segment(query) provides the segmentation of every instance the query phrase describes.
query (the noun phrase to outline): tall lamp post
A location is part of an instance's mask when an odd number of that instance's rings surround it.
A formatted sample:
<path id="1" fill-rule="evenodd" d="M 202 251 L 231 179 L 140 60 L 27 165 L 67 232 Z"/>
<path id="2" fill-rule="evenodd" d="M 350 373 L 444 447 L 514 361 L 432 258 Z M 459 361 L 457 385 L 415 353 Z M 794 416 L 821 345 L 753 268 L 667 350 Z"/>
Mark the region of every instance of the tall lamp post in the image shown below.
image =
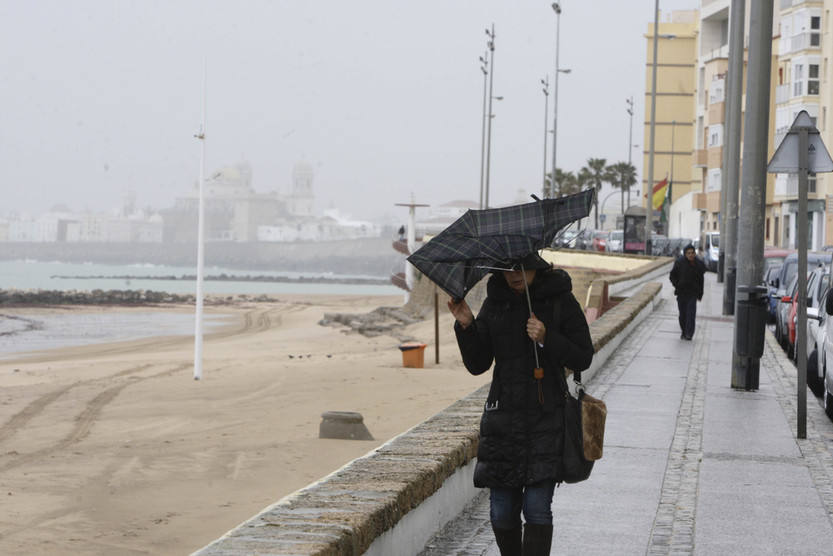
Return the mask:
<path id="1" fill-rule="evenodd" d="M 651 251 L 650 242 L 653 225 L 653 192 L 654 172 L 655 138 L 656 100 L 657 64 L 658 40 L 659 16 L 659 0 L 655 0 L 655 12 L 653 34 L 652 78 L 651 97 L 650 129 L 649 136 L 649 164 L 646 201 L 645 240 L 645 254 L 650 255 Z"/>
<path id="2" fill-rule="evenodd" d="M 478 58 L 481 64 L 480 68 L 483 74 L 484 83 L 483 86 L 483 101 L 481 135 L 481 148 L 480 171 L 480 195 L 479 208 L 484 209 L 484 174 L 485 152 L 486 124 L 487 112 L 486 114 L 487 88 L 487 78 L 489 73 L 488 66 L 488 50 L 484 55 Z"/>
<path id="3" fill-rule="evenodd" d="M 633 108 L 633 96 L 627 98 L 626 101 L 627 106 L 626 111 L 629 115 L 629 137 L 628 160 L 628 164 L 632 166 L 632 151 L 633 147 L 632 140 L 633 118 L 634 111 Z M 627 206 L 630 207 L 630 197 L 631 187 L 629 186 L 627 190 Z M 626 207 L 622 207 L 622 208 L 623 215 Z"/>
<path id="4" fill-rule="evenodd" d="M 488 123 L 486 157 L 486 170 L 485 187 L 483 208 L 489 208 L 490 165 L 491 143 L 491 131 L 493 115 L 492 110 L 493 90 L 494 61 L 495 39 L 495 35 L 494 24 L 491 25 L 491 32 L 488 28 L 485 31 L 488 38 L 487 45 L 490 55 L 488 117 Z"/>
<path id="5" fill-rule="evenodd" d="M 561 6 L 559 2 L 553 2 L 551 5 L 556 15 L 556 40 L 555 63 L 554 94 L 553 135 L 552 175 L 552 189 L 554 195 L 555 193 L 555 185 L 557 162 L 557 139 L 558 89 L 559 73 L 569 74 L 572 70 L 568 69 L 561 69 L 559 62 L 559 43 Z M 559 195 L 560 193 L 560 184 L 559 186 Z"/>
<path id="6" fill-rule="evenodd" d="M 548 194 L 547 180 L 546 176 L 547 170 L 547 146 L 548 124 L 547 125 L 548 114 L 549 78 L 548 80 L 548 74 L 545 78 L 540 80 L 543 86 L 542 90 L 545 99 L 544 120 L 544 138 L 543 161 L 542 193 L 542 198 L 551 197 Z M 548 189 L 552 190 L 552 186 Z"/>

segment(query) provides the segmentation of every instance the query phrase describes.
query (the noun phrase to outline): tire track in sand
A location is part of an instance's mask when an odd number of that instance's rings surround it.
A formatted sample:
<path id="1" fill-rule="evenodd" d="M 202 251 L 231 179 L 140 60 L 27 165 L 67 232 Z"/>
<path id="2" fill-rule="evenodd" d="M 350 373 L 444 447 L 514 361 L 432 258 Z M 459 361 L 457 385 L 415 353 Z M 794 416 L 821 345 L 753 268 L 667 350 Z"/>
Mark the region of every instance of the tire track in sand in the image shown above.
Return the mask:
<path id="1" fill-rule="evenodd" d="M 0 427 L 0 444 L 15 434 L 33 419 L 39 415 L 50 405 L 63 395 L 72 389 L 82 385 L 103 379 L 92 379 L 84 381 L 77 381 L 64 387 L 45 394 L 39 397 L 30 403 L 20 411 L 12 416 L 9 420 Z M 104 378 L 105 380 L 134 374 L 150 367 L 149 363 L 135 367 L 129 368 Z"/>
<path id="2" fill-rule="evenodd" d="M 129 375 L 124 371 L 107 378 L 131 378 L 122 383 L 99 392 L 93 399 L 88 402 L 80 414 L 76 417 L 73 429 L 63 438 L 51 445 L 36 451 L 20 455 L 0 466 L 0 473 L 22 465 L 34 462 L 48 456 L 53 453 L 63 450 L 85 439 L 90 433 L 94 424 L 105 407 L 110 403 L 128 386 L 150 379 L 169 376 L 191 367 L 190 362 L 149 376 L 138 377 L 133 374 Z M 146 365 L 136 370 L 143 370 L 151 366 Z M 75 383 L 72 387 L 80 383 Z"/>

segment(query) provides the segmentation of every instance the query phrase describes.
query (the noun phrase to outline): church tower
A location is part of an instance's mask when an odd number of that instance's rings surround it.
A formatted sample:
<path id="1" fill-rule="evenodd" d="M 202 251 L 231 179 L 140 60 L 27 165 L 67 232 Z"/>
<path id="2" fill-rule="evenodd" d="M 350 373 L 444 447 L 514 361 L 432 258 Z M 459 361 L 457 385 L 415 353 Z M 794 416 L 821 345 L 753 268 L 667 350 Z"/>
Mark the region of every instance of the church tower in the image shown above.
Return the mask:
<path id="1" fill-rule="evenodd" d="M 298 162 L 293 169 L 293 187 L 289 205 L 289 210 L 293 215 L 307 217 L 313 215 L 314 195 L 312 186 L 314 173 L 312 167 L 308 164 L 304 162 Z"/>

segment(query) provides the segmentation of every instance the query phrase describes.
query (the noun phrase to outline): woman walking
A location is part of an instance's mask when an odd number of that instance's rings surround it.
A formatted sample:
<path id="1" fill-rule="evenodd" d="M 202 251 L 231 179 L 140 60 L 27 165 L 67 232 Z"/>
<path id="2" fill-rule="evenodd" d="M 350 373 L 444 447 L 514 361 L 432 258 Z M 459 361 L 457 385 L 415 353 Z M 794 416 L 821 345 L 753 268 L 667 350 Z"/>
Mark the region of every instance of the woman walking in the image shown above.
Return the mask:
<path id="1" fill-rule="evenodd" d="M 541 556 L 550 554 L 553 526 L 551 506 L 563 445 L 563 414 L 565 390 L 564 368 L 581 371 L 590 367 L 594 350 L 583 310 L 571 292 L 571 279 L 565 271 L 554 269 L 536 253 L 514 263 L 512 270 L 496 271 L 488 281 L 486 298 L 476 319 L 465 300 L 447 303 L 455 319 L 455 330 L 463 361 L 469 372 L 476 375 L 486 372 L 495 363 L 490 391 L 480 425 L 480 438 L 474 480 L 475 487 L 490 489 L 490 520 L 501 555 Z M 527 302 L 527 287 L 530 298 L 532 315 Z M 521 513 L 526 521 L 522 529 Z M 534 350 L 538 350 L 538 367 Z"/>

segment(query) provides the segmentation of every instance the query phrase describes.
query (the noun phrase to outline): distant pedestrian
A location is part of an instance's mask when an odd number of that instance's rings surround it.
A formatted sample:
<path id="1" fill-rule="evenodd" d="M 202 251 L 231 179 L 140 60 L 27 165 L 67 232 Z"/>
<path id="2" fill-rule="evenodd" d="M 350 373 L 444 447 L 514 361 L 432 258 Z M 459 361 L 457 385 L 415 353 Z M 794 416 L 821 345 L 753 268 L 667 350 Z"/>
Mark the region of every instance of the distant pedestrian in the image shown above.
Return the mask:
<path id="1" fill-rule="evenodd" d="M 692 340 L 695 329 L 696 307 L 697 302 L 702 299 L 704 287 L 704 276 L 706 268 L 702 260 L 696 256 L 693 244 L 687 244 L 683 251 L 683 255 L 677 258 L 670 274 L 670 280 L 674 287 L 674 293 L 677 297 L 681 334 L 680 338 L 686 340 Z"/>
<path id="2" fill-rule="evenodd" d="M 401 225 L 398 231 L 399 240 L 405 240 L 405 232 L 406 234 L 405 226 L 403 225 Z"/>
<path id="3" fill-rule="evenodd" d="M 485 372 L 494 364 L 493 377 L 484 413 L 480 422 L 480 439 L 474 476 L 475 487 L 490 488 L 490 521 L 502 556 L 544 556 L 550 554 L 553 528 L 552 501 L 562 455 L 565 367 L 581 372 L 589 367 L 594 351 L 584 312 L 572 293 L 571 279 L 565 271 L 552 269 L 546 261 L 534 253 L 512 266 L 513 270 L 495 271 L 487 285 L 487 296 L 476 319 L 465 300 L 447 304 L 456 320 L 455 330 L 464 365 L 474 376 Z M 525 282 L 528 286 L 532 309 L 531 316 L 527 305 Z M 539 351 L 541 369 L 536 369 L 534 349 Z M 526 520 L 522 528 L 521 513 Z"/>

